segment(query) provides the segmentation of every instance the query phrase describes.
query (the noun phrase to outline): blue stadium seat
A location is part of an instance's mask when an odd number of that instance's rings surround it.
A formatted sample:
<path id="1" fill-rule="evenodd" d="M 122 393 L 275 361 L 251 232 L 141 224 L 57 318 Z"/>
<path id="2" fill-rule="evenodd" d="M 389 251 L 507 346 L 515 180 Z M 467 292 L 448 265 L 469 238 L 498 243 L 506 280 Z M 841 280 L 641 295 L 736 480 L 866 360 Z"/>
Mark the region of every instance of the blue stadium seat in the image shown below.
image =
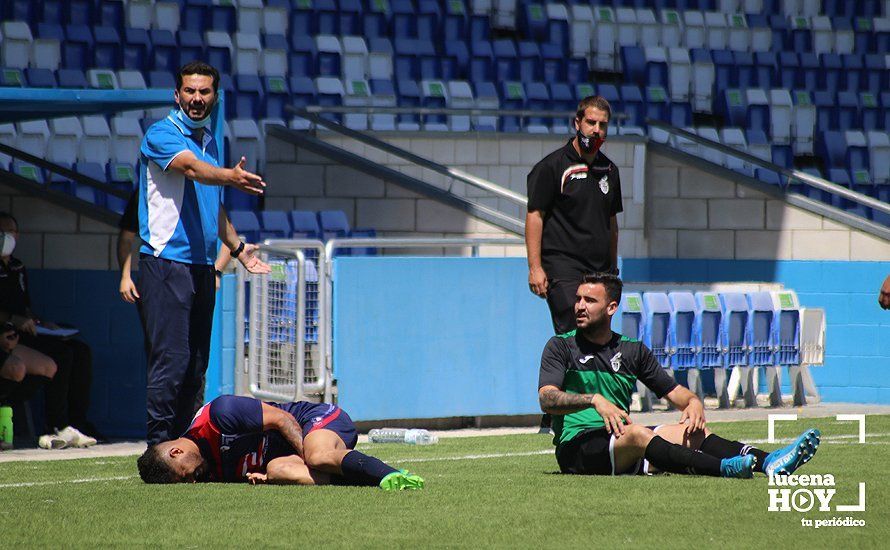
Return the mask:
<path id="1" fill-rule="evenodd" d="M 537 3 L 525 3 L 518 11 L 518 27 L 522 35 L 539 43 L 548 42 L 548 23 L 545 11 L 544 5 Z"/>
<path id="2" fill-rule="evenodd" d="M 260 108 L 263 100 L 263 89 L 262 84 L 258 76 L 254 75 L 235 75 L 236 94 L 235 99 L 235 114 L 236 118 L 243 118 L 256 119 L 261 118 Z"/>
<path id="3" fill-rule="evenodd" d="M 237 19 L 237 9 L 234 4 L 223 2 L 214 2 L 209 8 L 209 17 L 207 30 L 211 30 L 224 32 L 228 34 L 234 34 L 236 29 Z"/>
<path id="4" fill-rule="evenodd" d="M 319 35 L 315 37 L 315 43 L 317 52 L 316 67 L 316 75 L 339 78 L 341 75 L 341 64 L 342 52 L 340 43 L 338 38 L 330 35 Z"/>
<path id="5" fill-rule="evenodd" d="M 662 292 L 645 292 L 643 296 L 645 323 L 643 334 L 643 342 L 648 346 L 659 363 L 665 368 L 672 368 L 670 324 L 671 314 L 671 307 L 667 294 Z"/>
<path id="6" fill-rule="evenodd" d="M 511 80 L 515 80 L 519 78 L 519 62 L 516 47 L 513 40 L 507 39 L 494 40 L 492 48 L 495 62 L 495 81 Z"/>
<path id="7" fill-rule="evenodd" d="M 849 130 L 844 133 L 844 142 L 846 147 L 845 156 L 845 164 L 850 169 L 854 181 L 858 182 L 864 180 L 871 181 L 870 168 L 870 156 L 865 135 L 860 130 Z"/>
<path id="8" fill-rule="evenodd" d="M 829 16 L 836 17 L 845 17 L 850 18 L 854 16 L 856 2 L 851 2 L 844 0 L 823 0 L 822 13 Z"/>
<path id="9" fill-rule="evenodd" d="M 87 88 L 88 84 L 84 72 L 77 69 L 59 69 L 57 72 L 58 83 L 60 88 Z"/>
<path id="10" fill-rule="evenodd" d="M 747 109 L 745 95 L 742 90 L 734 89 L 727 89 L 722 95 L 722 100 L 718 105 L 719 107 L 718 112 L 723 115 L 726 123 L 731 126 L 742 127 L 746 127 L 746 119 Z"/>
<path id="11" fill-rule="evenodd" d="M 837 129 L 842 130 L 847 130 L 861 127 L 859 117 L 860 117 L 859 100 L 856 93 L 852 92 L 839 92 L 837 95 L 837 120 L 838 124 Z"/>
<path id="12" fill-rule="evenodd" d="M 788 29 L 787 34 L 790 40 L 784 44 L 786 48 L 802 54 L 806 52 L 813 52 L 813 47 L 812 32 L 809 26 L 809 21 L 807 21 L 806 26 L 802 26 L 797 28 L 793 28 Z"/>
<path id="13" fill-rule="evenodd" d="M 67 0 L 63 5 L 63 13 L 65 17 L 64 21 L 70 25 L 81 25 L 90 27 L 96 25 L 95 14 L 95 0 Z"/>
<path id="14" fill-rule="evenodd" d="M 858 93 L 865 83 L 863 56 L 856 54 L 846 54 L 841 57 L 843 67 L 840 73 L 840 85 L 839 90 Z"/>
<path id="15" fill-rule="evenodd" d="M 427 39 L 418 39 L 415 44 L 416 46 L 416 54 L 419 65 L 419 73 L 421 79 L 438 79 L 442 77 L 440 58 L 432 41 Z"/>
<path id="16" fill-rule="evenodd" d="M 438 109 L 442 109 L 447 107 L 447 88 L 443 82 L 436 80 L 423 80 L 421 87 L 421 94 L 422 92 L 421 104 L 423 108 Z M 445 114 L 427 114 L 422 117 L 424 129 L 429 130 L 444 131 L 448 130 L 447 120 Z"/>
<path id="17" fill-rule="evenodd" d="M 42 23 L 46 23 L 58 25 L 64 25 L 67 21 L 67 14 L 65 13 L 63 0 L 45 0 L 36 4 L 33 0 L 30 3 L 39 5 L 39 13 L 38 20 Z"/>
<path id="18" fill-rule="evenodd" d="M 698 350 L 700 346 L 699 322 L 697 318 L 697 308 L 694 296 L 691 292 L 678 291 L 667 293 L 671 308 L 671 336 L 670 340 L 672 348 L 671 366 L 675 369 L 693 368 L 698 366 Z"/>
<path id="19" fill-rule="evenodd" d="M 311 37 L 303 35 L 292 35 L 291 45 L 292 47 L 289 53 L 289 74 L 292 76 L 301 76 L 312 77 L 317 74 L 316 63 L 316 51 L 315 42 Z"/>
<path id="20" fill-rule="evenodd" d="M 179 63 L 179 51 L 176 39 L 172 32 L 167 30 L 153 29 L 149 33 L 152 46 L 149 65 L 152 70 L 172 72 L 178 69 Z"/>
<path id="21" fill-rule="evenodd" d="M 734 59 L 731 51 L 727 50 L 715 50 L 710 53 L 713 60 L 715 72 L 715 91 L 718 97 L 725 91 L 736 86 L 737 80 L 735 74 Z"/>
<path id="22" fill-rule="evenodd" d="M 105 193 L 85 184 L 75 184 L 74 187 L 75 196 L 81 199 L 101 207 L 105 207 Z M 106 175 L 104 166 L 97 163 L 87 162 L 79 162 L 74 165 L 74 171 L 95 180 L 102 182 L 106 182 Z"/>
<path id="23" fill-rule="evenodd" d="M 524 108 L 534 111 L 540 111 L 551 110 L 553 107 L 549 90 L 545 84 L 541 82 L 525 83 L 526 104 Z M 537 126 L 549 128 L 551 120 L 544 117 L 533 116 L 528 119 L 527 126 Z"/>
<path id="24" fill-rule="evenodd" d="M 175 78 L 171 72 L 167 71 L 150 71 L 148 75 L 148 84 L 149 88 L 173 89 L 175 86 Z"/>
<path id="25" fill-rule="evenodd" d="M 635 46 L 627 46 L 621 48 L 621 60 L 625 81 L 643 87 L 648 85 L 646 60 L 644 51 L 641 47 Z"/>
<path id="26" fill-rule="evenodd" d="M 441 59 L 442 78 L 446 80 L 451 80 L 466 79 L 470 56 L 465 42 L 458 40 L 445 41 L 444 54 Z"/>
<path id="27" fill-rule="evenodd" d="M 883 123 L 882 128 L 890 130 L 890 92 L 882 92 L 880 98 L 881 96 L 881 103 L 883 106 L 882 114 L 883 112 Z"/>
<path id="28" fill-rule="evenodd" d="M 281 211 L 264 211 L 259 212 L 259 219 L 262 229 L 261 239 L 281 238 L 290 238 L 292 231 L 288 213 Z"/>
<path id="29" fill-rule="evenodd" d="M 179 61 L 182 65 L 193 60 L 200 60 L 205 58 L 204 42 L 201 34 L 197 31 L 185 29 L 180 29 L 177 33 L 179 49 Z"/>
<path id="30" fill-rule="evenodd" d="M 833 53 L 824 53 L 820 55 L 821 67 L 818 73 L 818 83 L 820 89 L 834 93 L 840 89 L 843 68 L 843 64 L 840 55 Z"/>
<path id="31" fill-rule="evenodd" d="M 124 20 L 125 4 L 123 0 L 99 0 L 98 7 L 97 23 L 102 26 L 108 26 L 116 29 L 120 29 L 124 28 Z"/>
<path id="32" fill-rule="evenodd" d="M 627 126 L 644 127 L 645 110 L 644 109 L 644 102 L 641 90 L 638 86 L 634 85 L 624 84 L 620 89 L 623 111 L 628 116 L 621 125 L 627 127 Z"/>
<path id="33" fill-rule="evenodd" d="M 181 2 L 180 30 L 192 31 L 202 35 L 207 29 L 206 25 L 209 19 L 209 12 L 212 4 L 212 0 L 190 0 L 186 2 Z"/>
<path id="34" fill-rule="evenodd" d="M 668 66 L 665 48 L 655 47 L 651 47 L 645 49 L 646 63 L 646 81 L 648 86 L 658 86 L 668 90 L 670 85 L 668 75 Z"/>
<path id="35" fill-rule="evenodd" d="M 673 125 L 679 127 L 686 127 L 691 126 L 693 117 L 691 104 L 687 102 L 672 102 L 669 106 L 669 116 L 668 121 Z"/>
<path id="36" fill-rule="evenodd" d="M 573 83 L 573 81 L 567 78 L 566 53 L 557 46 L 549 43 L 540 44 L 542 62 L 543 80 L 546 82 L 566 82 Z M 586 71 L 582 78 L 586 79 Z"/>
<path id="37" fill-rule="evenodd" d="M 260 111 L 262 118 L 286 119 L 289 115 L 285 109 L 290 103 L 290 91 L 285 78 L 274 76 L 268 76 L 263 79 L 263 89 L 262 104 Z"/>
<path id="38" fill-rule="evenodd" d="M 121 39 L 116 29 L 109 27 L 96 27 L 93 29 L 94 35 L 94 53 L 93 62 L 91 66 L 116 70 L 120 69 L 122 64 L 121 53 Z"/>
<path id="39" fill-rule="evenodd" d="M 259 242 L 261 227 L 255 211 L 229 210 L 229 217 L 232 224 L 235 228 L 239 235 L 243 235 L 248 242 Z"/>
<path id="40" fill-rule="evenodd" d="M 415 108 L 420 107 L 421 99 L 421 91 L 416 81 L 408 79 L 397 81 L 398 103 L 399 107 Z M 414 128 L 415 126 L 419 129 L 420 120 L 417 115 L 406 113 L 398 115 L 398 119 L 399 129 Z"/>
<path id="41" fill-rule="evenodd" d="M 317 35 L 318 31 L 315 13 L 311 2 L 295 2 L 290 12 L 289 23 L 288 29 L 292 40 L 299 36 L 310 37 Z"/>
<path id="42" fill-rule="evenodd" d="M 373 247 L 361 247 L 359 248 L 351 248 L 345 250 L 348 256 L 377 256 L 377 249 Z M 374 238 L 378 235 L 375 229 L 361 229 L 355 228 L 350 233 L 350 238 Z"/>
<path id="43" fill-rule="evenodd" d="M 490 23 L 488 15 L 473 15 L 470 19 L 470 41 L 473 42 L 484 40 L 489 40 L 490 36 Z"/>
<path id="44" fill-rule="evenodd" d="M 890 53 L 890 30 L 886 29 L 874 29 L 874 51 L 879 54 L 886 54 Z"/>
<path id="45" fill-rule="evenodd" d="M 467 33 L 467 12 L 465 4 L 462 0 L 445 2 L 445 12 L 442 22 L 441 39 L 447 44 L 452 41 L 462 41 L 466 39 Z"/>
<path id="46" fill-rule="evenodd" d="M 25 81 L 28 86 L 36 88 L 57 88 L 57 83 L 52 71 L 48 69 L 29 68 L 24 70 Z"/>
<path id="47" fill-rule="evenodd" d="M 777 66 L 778 61 L 775 52 L 755 52 L 756 75 L 755 80 L 757 86 L 766 89 L 774 88 L 779 82 Z"/>
<path id="48" fill-rule="evenodd" d="M 751 367 L 767 367 L 775 365 L 775 347 L 776 337 L 774 333 L 776 328 L 775 315 L 771 294 L 765 291 L 748 293 L 747 297 L 749 305 L 749 329 L 751 350 L 749 358 Z"/>
<path id="49" fill-rule="evenodd" d="M 540 81 L 543 77 L 543 66 L 539 47 L 535 42 L 527 41 L 521 41 L 518 45 L 519 71 L 519 79 L 526 83 L 536 81 Z"/>
<path id="50" fill-rule="evenodd" d="M 612 84 L 600 84 L 597 88 L 597 93 L 609 101 L 612 111 L 616 113 L 624 112 L 624 106 L 619 92 L 616 86 Z"/>
<path id="51" fill-rule="evenodd" d="M 796 84 L 798 88 L 810 90 L 817 90 L 819 87 L 821 68 L 821 63 L 818 55 L 810 52 L 804 52 L 799 55 L 800 63 L 797 74 Z"/>
<path id="52" fill-rule="evenodd" d="M 570 52 L 570 36 L 569 19 L 561 17 L 553 18 L 554 13 L 550 10 L 556 9 L 564 12 L 563 15 L 568 16 L 568 14 L 563 6 L 555 4 L 547 6 L 548 16 L 546 23 L 547 42 L 556 45 L 566 52 Z"/>
<path id="53" fill-rule="evenodd" d="M 667 93 L 663 87 L 654 85 L 645 87 L 645 94 L 646 104 L 645 117 L 663 121 L 668 121 L 670 117 Z M 679 126 L 686 126 L 684 124 Z"/>
<path id="54" fill-rule="evenodd" d="M 65 68 L 78 69 L 84 70 L 92 64 L 93 43 L 94 45 L 93 36 L 88 26 L 84 25 L 68 25 L 65 30 L 66 39 L 62 43 L 61 67 Z"/>
<path id="55" fill-rule="evenodd" d="M 378 7 L 388 7 L 387 3 L 379 3 L 379 6 L 373 2 L 369 11 L 363 14 L 361 23 L 362 27 L 362 35 L 367 39 L 379 38 L 388 36 L 388 28 L 390 13 L 382 11 L 375 11 Z"/>
<path id="56" fill-rule="evenodd" d="M 37 22 L 38 17 L 38 12 L 41 6 L 37 3 L 30 0 L 9 0 L 0 7 L 0 18 L 5 21 L 22 21 L 28 23 L 32 26 Z"/>
<path id="57" fill-rule="evenodd" d="M 779 53 L 779 87 L 790 89 L 797 88 L 797 76 L 800 66 L 800 59 L 795 52 L 787 51 L 783 51 Z"/>
<path id="58" fill-rule="evenodd" d="M 418 38 L 417 23 L 417 16 L 410 0 L 391 0 L 390 4 L 392 11 L 392 24 L 391 31 L 394 39 L 403 38 Z"/>
<path id="59" fill-rule="evenodd" d="M 499 98 L 497 89 L 493 83 L 489 82 L 473 82 L 473 92 L 476 99 L 477 103 L 499 104 Z M 478 131 L 497 131 L 496 127 L 490 123 L 496 121 L 496 117 L 479 117 L 474 120 L 474 129 Z"/>
<path id="60" fill-rule="evenodd" d="M 417 7 L 416 19 L 417 31 L 417 36 L 423 39 L 439 41 L 439 32 L 441 13 L 438 0 L 417 0 Z"/>
<path id="61" fill-rule="evenodd" d="M 844 168 L 846 160 L 846 140 L 844 132 L 833 130 L 827 130 L 817 141 L 817 151 L 828 169 L 835 168 Z"/>
<path id="62" fill-rule="evenodd" d="M 350 232 L 350 226 L 345 213 L 339 210 L 325 210 L 318 213 L 318 217 L 319 225 L 323 235 L 324 240 L 328 240 L 332 238 L 343 238 L 348 236 Z"/>
<path id="63" fill-rule="evenodd" d="M 334 0 L 314 0 L 312 6 L 315 18 L 315 30 L 317 34 L 327 34 L 336 35 L 340 34 L 338 9 Z"/>
<path id="64" fill-rule="evenodd" d="M 357 36 L 362 34 L 361 23 L 363 10 L 362 5 L 360 0 L 339 0 L 338 23 L 339 33 L 344 36 Z"/>
<path id="65" fill-rule="evenodd" d="M 121 54 L 123 68 L 145 72 L 148 68 L 148 64 L 149 54 L 152 50 L 152 46 L 147 29 L 125 28 Z"/>
<path id="66" fill-rule="evenodd" d="M 733 53 L 734 63 L 736 67 L 736 86 L 741 89 L 756 87 L 766 87 L 759 84 L 757 80 L 758 75 L 755 69 L 755 64 L 754 55 L 749 52 L 734 51 Z"/>
<path id="67" fill-rule="evenodd" d="M 492 48 L 490 43 L 486 41 L 478 41 L 471 44 L 471 54 L 469 72 L 469 77 L 472 82 L 491 82 L 494 78 L 494 61 Z"/>
<path id="68" fill-rule="evenodd" d="M 875 54 L 867 54 L 865 57 L 865 65 L 864 88 L 876 95 L 881 93 L 887 86 L 888 79 L 885 59 L 883 55 Z"/>
<path id="69" fill-rule="evenodd" d="M 321 239 L 321 232 L 317 217 L 315 213 L 311 211 L 294 210 L 290 214 L 290 219 L 293 232 L 291 238 Z"/>
<path id="70" fill-rule="evenodd" d="M 722 326 L 722 314 L 719 297 L 716 293 L 699 291 L 695 293 L 696 315 L 696 341 L 699 346 L 696 365 L 700 368 L 724 368 L 724 362 Z"/>
<path id="71" fill-rule="evenodd" d="M 316 103 L 316 89 L 312 79 L 306 76 L 291 76 L 288 82 L 292 103 L 297 106 L 301 107 L 305 107 Z"/>
<path id="72" fill-rule="evenodd" d="M 866 131 L 884 129 L 885 122 L 880 105 L 876 96 L 870 92 L 865 91 L 859 94 L 859 118 L 862 129 Z"/>
<path id="73" fill-rule="evenodd" d="M 793 159 L 794 159 L 791 147 L 787 145 L 772 145 L 772 163 L 785 168 L 793 168 Z"/>
<path id="74" fill-rule="evenodd" d="M 207 31 L 204 42 L 206 61 L 222 73 L 232 73 L 232 50 L 233 46 L 231 38 L 227 34 L 217 31 Z"/>
<path id="75" fill-rule="evenodd" d="M 517 110 L 521 110 L 525 108 L 525 104 L 526 98 L 524 86 L 521 82 L 511 81 L 500 82 L 498 90 L 500 93 L 500 103 L 502 109 Z M 521 128 L 521 118 L 510 114 L 509 116 L 500 116 L 500 131 L 507 132 L 518 132 Z"/>
<path id="76" fill-rule="evenodd" d="M 724 367 L 728 368 L 738 366 L 749 366 L 749 311 L 746 296 L 741 293 L 730 292 L 720 294 L 723 325 L 722 329 L 723 337 L 723 347 L 726 351 Z"/>
<path id="77" fill-rule="evenodd" d="M 748 129 L 761 130 L 764 132 L 770 131 L 771 125 L 769 100 L 766 90 L 755 88 L 747 90 L 744 101 L 746 109 L 746 114 L 744 127 Z"/>
<path id="78" fill-rule="evenodd" d="M 66 177 L 54 172 L 47 171 L 45 181 L 49 189 L 53 191 L 69 194 L 74 194 L 74 185 L 72 181 Z M 73 169 L 73 163 L 57 162 L 58 165 L 67 169 Z"/>
<path id="79" fill-rule="evenodd" d="M 835 104 L 835 95 L 829 92 L 822 91 L 818 91 L 813 94 L 813 103 L 816 109 L 816 133 L 837 129 L 838 125 L 838 111 Z"/>

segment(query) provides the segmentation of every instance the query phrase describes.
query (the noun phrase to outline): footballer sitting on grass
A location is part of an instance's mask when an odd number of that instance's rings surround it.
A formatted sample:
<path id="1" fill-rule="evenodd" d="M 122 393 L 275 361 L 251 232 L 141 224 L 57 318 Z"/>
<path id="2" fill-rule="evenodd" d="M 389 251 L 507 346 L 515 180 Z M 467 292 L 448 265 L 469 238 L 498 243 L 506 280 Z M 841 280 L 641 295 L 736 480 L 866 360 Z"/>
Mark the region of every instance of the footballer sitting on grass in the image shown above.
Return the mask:
<path id="1" fill-rule="evenodd" d="M 404 470 L 396 470 L 378 459 L 353 450 L 357 441 L 356 427 L 345 411 L 335 405 L 304 402 L 268 403 L 252 398 L 226 395 L 217 398 L 200 408 L 183 437 L 151 446 L 137 461 L 140 477 L 147 483 L 241 482 L 279 484 L 314 485 L 328 484 L 366 486 L 378 486 L 386 490 L 421 489 L 424 483 L 423 479 Z"/>
<path id="2" fill-rule="evenodd" d="M 815 429 L 806 430 L 790 445 L 769 453 L 742 443 L 721 438 L 707 429 L 702 402 L 686 388 L 678 384 L 668 375 L 648 348 L 640 342 L 611 331 L 611 321 L 621 299 L 622 281 L 613 274 L 598 273 L 585 276 L 577 291 L 575 309 L 577 330 L 549 339 L 542 354 L 539 382 L 539 399 L 542 411 L 553 415 L 557 461 L 563 473 L 609 475 L 666 472 L 751 479 L 755 471 L 770 474 L 790 474 L 812 458 L 820 442 L 820 432 Z M 682 413 L 679 424 L 646 427 L 632 422 L 629 413 L 632 392 L 638 379 L 660 398 L 664 397 Z"/>

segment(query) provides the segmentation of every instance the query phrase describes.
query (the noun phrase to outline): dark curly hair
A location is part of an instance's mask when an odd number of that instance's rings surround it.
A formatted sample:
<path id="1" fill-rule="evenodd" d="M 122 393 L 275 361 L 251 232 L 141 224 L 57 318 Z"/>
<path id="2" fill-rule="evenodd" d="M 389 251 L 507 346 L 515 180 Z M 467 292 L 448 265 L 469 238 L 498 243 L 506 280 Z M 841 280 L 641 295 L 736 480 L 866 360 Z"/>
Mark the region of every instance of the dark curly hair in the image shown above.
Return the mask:
<path id="1" fill-rule="evenodd" d="M 137 465 L 140 476 L 145 483 L 167 484 L 178 482 L 174 473 L 164 459 L 161 450 L 157 444 L 149 447 L 137 461 Z"/>
<path id="2" fill-rule="evenodd" d="M 601 284 L 605 287 L 606 295 L 611 300 L 620 303 L 623 287 L 622 280 L 615 274 L 604 272 L 597 272 L 589 274 L 583 276 L 582 283 L 587 284 Z"/>

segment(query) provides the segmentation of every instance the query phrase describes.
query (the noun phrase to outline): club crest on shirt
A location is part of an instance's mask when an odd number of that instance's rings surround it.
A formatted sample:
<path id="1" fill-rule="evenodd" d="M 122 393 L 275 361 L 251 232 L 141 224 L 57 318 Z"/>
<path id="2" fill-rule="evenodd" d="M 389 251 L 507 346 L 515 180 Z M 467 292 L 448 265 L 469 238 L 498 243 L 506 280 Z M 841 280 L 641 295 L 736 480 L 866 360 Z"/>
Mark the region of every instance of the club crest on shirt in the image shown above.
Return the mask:
<path id="1" fill-rule="evenodd" d="M 621 352 L 617 352 L 610 360 L 610 364 L 613 372 L 618 372 L 621 367 L 621 360 L 622 356 Z"/>
<path id="2" fill-rule="evenodd" d="M 609 186 L 608 175 L 604 175 L 599 181 L 599 186 L 603 194 L 608 194 L 609 190 Z"/>

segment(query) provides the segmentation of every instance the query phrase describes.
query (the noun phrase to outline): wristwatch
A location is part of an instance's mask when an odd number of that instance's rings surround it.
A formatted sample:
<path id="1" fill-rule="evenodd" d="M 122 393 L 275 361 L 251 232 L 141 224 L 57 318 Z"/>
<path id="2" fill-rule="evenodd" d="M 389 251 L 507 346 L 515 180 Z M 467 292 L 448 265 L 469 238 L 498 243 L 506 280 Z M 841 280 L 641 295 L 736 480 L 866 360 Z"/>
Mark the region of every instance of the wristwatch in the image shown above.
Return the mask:
<path id="1" fill-rule="evenodd" d="M 231 256 L 236 259 L 242 251 L 243 251 L 245 247 L 245 244 L 242 240 L 239 245 L 236 249 L 231 252 Z"/>

